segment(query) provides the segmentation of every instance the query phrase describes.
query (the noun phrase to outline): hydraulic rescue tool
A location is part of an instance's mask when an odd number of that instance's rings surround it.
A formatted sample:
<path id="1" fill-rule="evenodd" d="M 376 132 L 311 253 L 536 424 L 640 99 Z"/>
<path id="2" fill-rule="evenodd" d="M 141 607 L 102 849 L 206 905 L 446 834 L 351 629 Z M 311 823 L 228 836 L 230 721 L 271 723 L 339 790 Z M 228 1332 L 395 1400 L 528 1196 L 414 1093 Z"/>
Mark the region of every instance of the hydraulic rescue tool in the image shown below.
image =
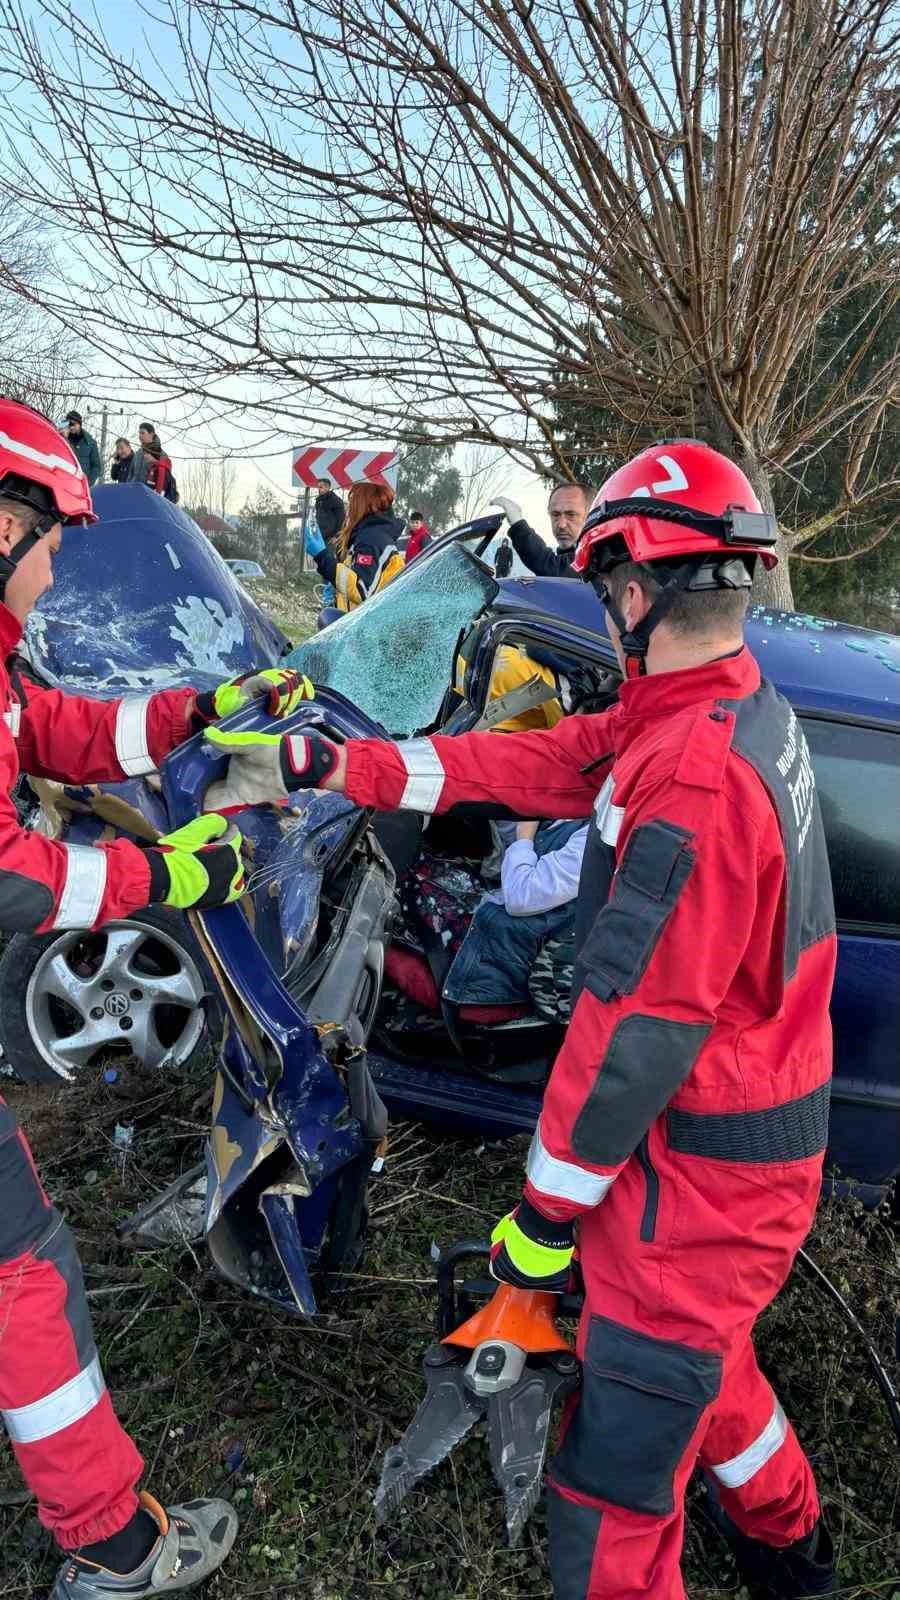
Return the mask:
<path id="1" fill-rule="evenodd" d="M 390 1518 L 411 1488 L 440 1464 L 481 1419 L 486 1422 L 492 1470 L 504 1496 L 508 1544 L 515 1547 L 540 1493 L 554 1404 L 579 1386 L 580 1366 L 555 1320 L 559 1296 L 500 1284 L 489 1301 L 427 1350 L 423 1362 L 427 1393 L 399 1443 L 387 1449 L 374 1502 L 379 1524 Z M 456 1307 L 452 1278 L 448 1289 L 447 1274 L 461 1257 L 484 1253 L 487 1247 L 466 1243 L 446 1253 L 439 1266 L 442 1328 Z"/>

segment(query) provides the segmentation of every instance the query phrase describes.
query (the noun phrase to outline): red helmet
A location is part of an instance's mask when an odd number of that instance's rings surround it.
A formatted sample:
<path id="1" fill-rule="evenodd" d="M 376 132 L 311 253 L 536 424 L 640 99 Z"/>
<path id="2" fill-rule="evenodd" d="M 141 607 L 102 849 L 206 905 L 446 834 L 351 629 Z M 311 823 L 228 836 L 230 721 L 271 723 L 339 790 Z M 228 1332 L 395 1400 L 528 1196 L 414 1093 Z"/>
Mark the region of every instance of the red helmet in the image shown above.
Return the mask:
<path id="1" fill-rule="evenodd" d="M 53 423 L 26 404 L 0 398 L 0 493 L 30 505 L 44 516 L 56 513 L 56 520 L 66 523 L 92 523 L 98 520 L 93 510 L 90 487 L 74 452 Z"/>
<path id="2" fill-rule="evenodd" d="M 709 560 L 717 554 L 734 559 L 760 557 L 768 568 L 776 565 L 777 520 L 764 512 L 745 474 L 727 457 L 696 440 L 673 440 L 649 447 L 611 475 L 601 488 L 586 519 L 573 562 L 573 570 L 589 580 L 600 577 L 622 562 L 682 564 L 691 558 L 699 558 L 711 569 L 709 580 L 693 587 L 734 587 L 733 581 L 716 584 L 715 568 L 724 565 Z"/>

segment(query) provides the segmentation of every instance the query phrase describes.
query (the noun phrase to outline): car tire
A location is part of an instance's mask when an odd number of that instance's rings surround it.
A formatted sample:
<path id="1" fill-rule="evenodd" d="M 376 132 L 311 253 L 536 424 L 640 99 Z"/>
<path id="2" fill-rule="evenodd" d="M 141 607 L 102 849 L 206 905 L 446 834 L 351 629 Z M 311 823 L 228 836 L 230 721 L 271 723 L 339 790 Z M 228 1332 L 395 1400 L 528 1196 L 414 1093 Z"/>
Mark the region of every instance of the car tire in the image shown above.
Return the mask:
<path id="1" fill-rule="evenodd" d="M 205 1046 L 211 1009 L 220 1010 L 209 969 L 184 916 L 150 906 L 95 931 L 65 930 L 38 935 L 17 934 L 11 938 L 0 961 L 0 1009 L 3 1055 L 23 1082 L 58 1086 L 96 1067 L 98 1060 L 121 1054 L 133 1055 L 151 1070 L 185 1068 Z"/>

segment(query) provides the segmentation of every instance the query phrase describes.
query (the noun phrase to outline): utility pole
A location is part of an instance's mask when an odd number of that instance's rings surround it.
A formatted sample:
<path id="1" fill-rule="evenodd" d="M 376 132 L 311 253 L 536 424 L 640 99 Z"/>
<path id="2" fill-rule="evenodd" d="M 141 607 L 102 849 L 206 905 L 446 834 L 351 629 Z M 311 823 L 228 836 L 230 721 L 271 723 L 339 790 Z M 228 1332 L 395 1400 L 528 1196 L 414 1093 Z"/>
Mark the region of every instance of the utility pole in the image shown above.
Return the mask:
<path id="1" fill-rule="evenodd" d="M 309 516 L 310 496 L 311 490 L 307 485 L 304 490 L 302 506 L 301 539 L 301 571 L 312 570 L 314 566 L 306 551 L 306 542 L 305 537 L 307 524 Z"/>
<path id="2" fill-rule="evenodd" d="M 105 482 L 107 471 L 106 467 L 107 457 L 108 413 L 106 406 L 104 405 L 101 422 L 100 453 L 101 462 L 100 483 Z"/>

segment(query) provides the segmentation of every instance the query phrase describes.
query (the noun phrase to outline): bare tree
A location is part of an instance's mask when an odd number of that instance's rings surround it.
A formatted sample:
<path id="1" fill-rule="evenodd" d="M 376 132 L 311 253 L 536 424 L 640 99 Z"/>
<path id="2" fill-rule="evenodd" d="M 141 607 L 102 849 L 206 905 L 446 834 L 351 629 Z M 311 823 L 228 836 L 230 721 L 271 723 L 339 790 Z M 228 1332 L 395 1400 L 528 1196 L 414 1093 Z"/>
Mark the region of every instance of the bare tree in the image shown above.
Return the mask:
<path id="1" fill-rule="evenodd" d="M 48 272 L 47 229 L 39 223 L 33 212 L 0 189 L 0 393 L 28 403 L 56 419 L 79 388 L 81 374 L 76 342 L 63 323 L 47 315 L 40 303 Z"/>
<path id="2" fill-rule="evenodd" d="M 227 516 L 232 505 L 237 478 L 237 468 L 232 457 L 227 455 L 218 457 L 207 456 L 190 458 L 180 472 L 179 492 L 182 503 L 192 511 L 205 511 L 214 512 L 223 518 Z"/>
<path id="3" fill-rule="evenodd" d="M 70 231 L 75 277 L 91 276 L 84 325 L 96 349 L 116 350 L 130 371 L 167 388 L 319 437 L 392 436 L 413 409 L 435 440 L 484 439 L 541 472 L 574 476 L 579 461 L 560 446 L 554 407 L 574 383 L 606 427 L 585 453 L 619 456 L 648 439 L 679 432 L 702 436 L 739 459 L 768 507 L 773 473 L 802 478 L 826 440 L 845 440 L 845 473 L 833 506 L 783 535 L 783 553 L 808 543 L 853 507 L 870 510 L 897 490 L 897 466 L 880 446 L 900 382 L 900 354 L 869 360 L 898 294 L 895 232 L 877 223 L 895 164 L 900 103 L 896 9 L 884 0 L 542 0 L 288 0 L 160 0 L 152 26 L 167 33 L 165 54 L 146 48 L 128 62 L 72 0 L 42 0 L 40 33 L 16 0 L 0 0 L 0 69 L 12 132 L 6 174 L 31 194 Z M 816 327 L 864 291 L 866 309 L 838 348 L 817 346 Z M 766 589 L 770 603 L 791 603 L 786 561 Z"/>
<path id="4" fill-rule="evenodd" d="M 179 492 L 182 505 L 191 513 L 213 510 L 215 497 L 214 464 L 210 458 L 196 458 L 188 462 L 181 470 L 179 477 Z"/>
<path id="5" fill-rule="evenodd" d="M 215 490 L 215 509 L 223 519 L 228 516 L 233 500 L 237 479 L 237 468 L 232 456 L 222 456 L 216 461 L 214 478 Z"/>
<path id="6" fill-rule="evenodd" d="M 504 494 L 509 487 L 511 475 L 509 458 L 505 453 L 488 444 L 477 442 L 466 445 L 460 453 L 459 468 L 463 486 L 463 497 L 461 505 L 461 519 L 467 521 L 488 508 L 491 500 L 495 495 Z"/>

